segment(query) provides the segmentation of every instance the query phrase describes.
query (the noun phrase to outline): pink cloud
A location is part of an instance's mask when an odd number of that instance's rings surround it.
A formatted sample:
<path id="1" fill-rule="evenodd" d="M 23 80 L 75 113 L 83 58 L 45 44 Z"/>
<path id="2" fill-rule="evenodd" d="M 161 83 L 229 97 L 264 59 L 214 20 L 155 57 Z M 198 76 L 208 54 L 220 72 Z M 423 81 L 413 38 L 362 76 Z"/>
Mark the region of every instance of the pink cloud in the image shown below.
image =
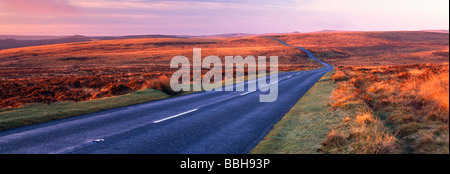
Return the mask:
<path id="1" fill-rule="evenodd" d="M 75 8 L 66 0 L 2 0 L 2 4 L 5 8 L 14 12 L 22 13 L 37 14 L 56 14 L 60 15 L 67 14 L 74 14 L 77 12 Z"/>

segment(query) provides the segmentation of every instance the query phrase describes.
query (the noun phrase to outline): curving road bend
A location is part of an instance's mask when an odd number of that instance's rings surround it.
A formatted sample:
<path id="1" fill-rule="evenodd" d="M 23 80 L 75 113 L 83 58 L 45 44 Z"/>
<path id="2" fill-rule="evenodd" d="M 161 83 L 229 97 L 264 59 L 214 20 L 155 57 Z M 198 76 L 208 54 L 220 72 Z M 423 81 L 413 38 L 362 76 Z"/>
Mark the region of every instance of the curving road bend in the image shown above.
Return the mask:
<path id="1" fill-rule="evenodd" d="M 0 132 L 0 153 L 9 154 L 58 154 L 62 153 L 77 154 L 246 154 L 256 146 L 272 128 L 323 75 L 334 68 L 330 65 L 321 61 L 308 51 L 300 47 L 295 47 L 307 53 L 309 57 L 323 64 L 322 68 L 310 71 L 288 72 L 279 74 L 278 81 L 278 99 L 272 103 L 259 103 L 259 95 L 269 93 L 258 91 L 234 91 L 230 92 L 224 91 L 199 92 L 189 95 L 104 111 L 30 126 L 13 129 Z M 257 79 L 233 85 L 246 85 L 250 83 L 257 83 Z M 272 37 L 267 37 L 276 40 L 288 46 L 285 42 Z"/>

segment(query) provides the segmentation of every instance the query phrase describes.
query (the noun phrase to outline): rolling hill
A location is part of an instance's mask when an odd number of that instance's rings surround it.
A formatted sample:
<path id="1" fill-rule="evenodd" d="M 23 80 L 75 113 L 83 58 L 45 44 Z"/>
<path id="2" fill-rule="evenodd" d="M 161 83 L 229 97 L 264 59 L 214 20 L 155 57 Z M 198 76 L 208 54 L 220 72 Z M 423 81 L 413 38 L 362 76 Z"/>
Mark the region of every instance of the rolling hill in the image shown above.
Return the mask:
<path id="1" fill-rule="evenodd" d="M 114 39 L 90 41 L 94 38 L 82 36 L 73 36 L 68 38 L 51 39 L 55 42 L 72 41 L 76 42 L 16 48 L 0 50 L 0 85 L 3 90 L 0 94 L 2 101 L 2 107 L 17 107 L 29 103 L 51 102 L 69 100 L 77 101 L 88 100 L 106 96 L 112 96 L 144 88 L 154 88 L 160 77 L 169 76 L 177 69 L 169 69 L 170 60 L 175 56 L 182 55 L 192 59 L 192 48 L 202 48 L 202 57 L 213 55 L 220 57 L 223 62 L 224 56 L 279 56 L 279 70 L 285 71 L 312 69 L 322 66 L 308 58 L 306 54 L 295 48 L 286 46 L 274 40 L 261 36 L 254 36 L 234 38 L 161 38 L 166 36 L 145 35 L 136 37 L 151 37 L 149 38 L 126 38 Z M 300 46 L 312 51 L 318 58 L 331 64 L 339 66 L 348 65 L 393 65 L 449 62 L 449 33 L 417 32 L 338 32 L 281 34 L 272 36 L 287 42 L 291 45 Z M 202 73 L 206 73 L 209 69 L 203 69 Z"/>

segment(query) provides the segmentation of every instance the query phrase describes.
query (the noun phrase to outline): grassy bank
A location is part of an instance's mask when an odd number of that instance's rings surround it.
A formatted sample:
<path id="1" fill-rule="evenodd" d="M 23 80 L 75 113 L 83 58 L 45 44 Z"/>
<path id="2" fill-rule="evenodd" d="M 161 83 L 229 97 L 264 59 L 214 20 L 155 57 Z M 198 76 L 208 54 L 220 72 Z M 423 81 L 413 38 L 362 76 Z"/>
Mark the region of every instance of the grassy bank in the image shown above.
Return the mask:
<path id="1" fill-rule="evenodd" d="M 96 99 L 87 101 L 77 102 L 68 101 L 50 104 L 35 104 L 29 105 L 19 108 L 13 110 L 3 111 L 0 112 L 0 130 L 8 129 L 40 123 L 47 122 L 53 120 L 65 118 L 110 109 L 148 102 L 150 101 L 168 98 L 170 96 L 158 90 L 150 89 L 145 89 L 119 96 Z"/>
<path id="2" fill-rule="evenodd" d="M 309 154 L 316 153 L 322 142 L 332 128 L 342 120 L 343 116 L 334 114 L 335 113 L 329 111 L 330 106 L 328 104 L 331 99 L 331 95 L 335 88 L 335 84 L 331 79 L 332 72 L 328 73 L 314 85 L 282 119 L 282 120 L 275 125 L 273 130 L 250 152 L 254 154 Z"/>

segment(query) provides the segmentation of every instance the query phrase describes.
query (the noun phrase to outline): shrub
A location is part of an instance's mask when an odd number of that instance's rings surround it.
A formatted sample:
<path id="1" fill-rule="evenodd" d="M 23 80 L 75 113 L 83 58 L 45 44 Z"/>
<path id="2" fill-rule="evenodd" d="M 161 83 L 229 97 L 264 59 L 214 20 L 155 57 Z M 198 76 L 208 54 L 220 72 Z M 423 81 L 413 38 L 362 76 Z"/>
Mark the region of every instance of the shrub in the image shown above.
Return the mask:
<path id="1" fill-rule="evenodd" d="M 325 141 L 321 144 L 324 146 L 340 146 L 345 145 L 347 140 L 346 139 L 342 134 L 337 132 L 338 131 L 333 130 L 326 136 Z"/>
<path id="2" fill-rule="evenodd" d="M 165 93 L 172 96 L 181 94 L 182 92 L 183 91 L 177 92 L 176 92 L 171 88 L 170 81 L 170 77 L 169 77 L 166 75 L 162 75 L 157 79 L 152 81 L 150 85 L 151 88 L 155 89 L 160 90 Z"/>
<path id="3" fill-rule="evenodd" d="M 337 72 L 332 75 L 332 80 L 334 80 L 336 82 L 345 81 L 349 80 L 349 78 L 347 74 L 346 74 L 342 71 L 338 70 Z"/>
<path id="4" fill-rule="evenodd" d="M 107 92 L 108 91 L 110 95 L 116 95 L 123 94 L 131 90 L 130 88 L 124 85 L 120 84 L 121 85 L 114 84 L 110 86 L 107 88 Z"/>
<path id="5" fill-rule="evenodd" d="M 362 124 L 370 124 L 374 122 L 376 120 L 372 117 L 374 116 L 369 112 L 365 111 L 366 112 L 361 113 L 356 116 L 356 122 Z"/>

